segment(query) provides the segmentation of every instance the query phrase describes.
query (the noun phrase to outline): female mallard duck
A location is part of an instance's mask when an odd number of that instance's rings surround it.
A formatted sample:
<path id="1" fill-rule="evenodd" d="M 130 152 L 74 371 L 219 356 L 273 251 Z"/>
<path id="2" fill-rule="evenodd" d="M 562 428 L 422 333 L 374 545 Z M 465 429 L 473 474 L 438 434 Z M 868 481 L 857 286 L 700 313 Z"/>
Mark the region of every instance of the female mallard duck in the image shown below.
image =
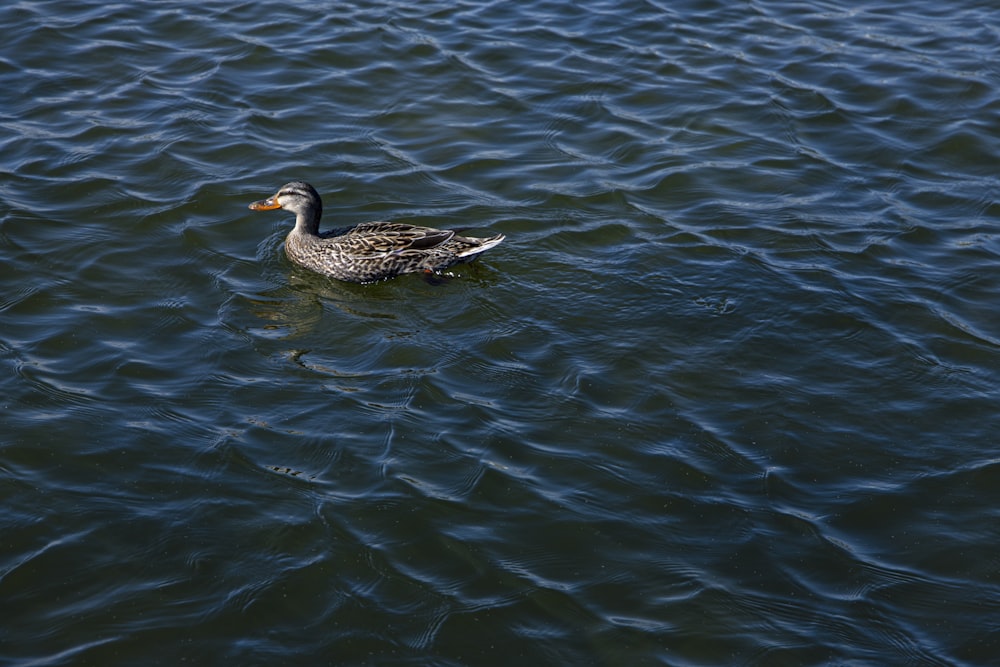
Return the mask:
<path id="1" fill-rule="evenodd" d="M 469 261 L 503 241 L 505 236 L 500 234 L 487 238 L 462 237 L 454 231 L 389 222 L 369 222 L 358 225 L 341 234 L 319 233 L 322 204 L 320 196 L 312 186 L 304 182 L 297 181 L 286 184 L 271 198 L 251 203 L 248 207 L 254 211 L 284 209 L 296 214 L 296 224 L 285 240 L 285 251 L 291 261 L 317 272 L 341 280 L 360 283 L 368 283 L 410 272 L 436 272 L 461 262 Z"/>

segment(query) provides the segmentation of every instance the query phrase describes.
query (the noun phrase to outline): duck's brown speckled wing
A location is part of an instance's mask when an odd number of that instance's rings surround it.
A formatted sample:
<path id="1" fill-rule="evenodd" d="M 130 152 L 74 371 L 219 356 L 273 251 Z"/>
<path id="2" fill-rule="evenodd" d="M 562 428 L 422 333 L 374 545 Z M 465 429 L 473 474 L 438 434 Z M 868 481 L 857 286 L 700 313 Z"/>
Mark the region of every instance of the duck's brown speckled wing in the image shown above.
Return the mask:
<path id="1" fill-rule="evenodd" d="M 409 250 L 418 251 L 426 251 L 443 245 L 456 236 L 453 230 L 442 230 L 400 223 L 386 222 L 369 222 L 358 225 L 339 238 L 342 243 L 347 243 L 360 252 L 382 255 L 403 253 Z"/>

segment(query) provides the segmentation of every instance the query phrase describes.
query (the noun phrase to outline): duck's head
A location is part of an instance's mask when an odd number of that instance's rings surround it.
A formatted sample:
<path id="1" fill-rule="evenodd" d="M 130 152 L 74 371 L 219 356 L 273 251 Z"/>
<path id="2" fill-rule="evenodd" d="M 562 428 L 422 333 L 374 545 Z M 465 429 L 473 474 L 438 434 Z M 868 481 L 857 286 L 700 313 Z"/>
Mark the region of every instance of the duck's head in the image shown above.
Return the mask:
<path id="1" fill-rule="evenodd" d="M 310 184 L 300 181 L 294 181 L 282 186 L 276 194 L 269 198 L 251 203 L 248 208 L 255 211 L 272 210 L 280 208 L 295 213 L 300 220 L 311 222 L 315 221 L 317 225 L 322 212 L 322 204 L 320 196 Z"/>

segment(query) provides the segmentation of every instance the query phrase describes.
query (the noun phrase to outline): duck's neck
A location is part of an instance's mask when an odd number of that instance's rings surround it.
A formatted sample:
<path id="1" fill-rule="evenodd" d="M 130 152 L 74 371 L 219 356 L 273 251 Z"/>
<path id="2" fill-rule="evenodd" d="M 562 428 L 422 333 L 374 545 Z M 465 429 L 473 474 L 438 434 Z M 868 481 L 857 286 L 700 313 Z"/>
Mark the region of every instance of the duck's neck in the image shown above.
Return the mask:
<path id="1" fill-rule="evenodd" d="M 296 212 L 296 224 L 293 233 L 309 236 L 318 236 L 320 222 L 322 211 L 321 207 L 309 208 Z"/>

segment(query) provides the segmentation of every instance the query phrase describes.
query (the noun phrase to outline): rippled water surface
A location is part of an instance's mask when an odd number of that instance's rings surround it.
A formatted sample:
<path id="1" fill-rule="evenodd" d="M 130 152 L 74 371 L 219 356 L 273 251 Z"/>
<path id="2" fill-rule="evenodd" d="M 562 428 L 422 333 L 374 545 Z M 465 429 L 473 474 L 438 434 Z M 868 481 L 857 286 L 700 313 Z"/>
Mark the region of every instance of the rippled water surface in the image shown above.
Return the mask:
<path id="1" fill-rule="evenodd" d="M 0 287 L 0 665 L 889 665 L 992 665 L 1000 654 L 1000 254 L 997 164 L 1000 153 L 1000 11 L 990 2 L 711 1 L 243 3 L 224 0 L 110 3 L 39 0 L 0 7 Z M 249 212 L 246 205 L 299 178 L 323 192 L 327 227 L 387 218 L 508 236 L 504 244 L 436 281 L 415 275 L 366 286 L 337 283 L 293 267 L 281 252 L 290 214 Z"/>

